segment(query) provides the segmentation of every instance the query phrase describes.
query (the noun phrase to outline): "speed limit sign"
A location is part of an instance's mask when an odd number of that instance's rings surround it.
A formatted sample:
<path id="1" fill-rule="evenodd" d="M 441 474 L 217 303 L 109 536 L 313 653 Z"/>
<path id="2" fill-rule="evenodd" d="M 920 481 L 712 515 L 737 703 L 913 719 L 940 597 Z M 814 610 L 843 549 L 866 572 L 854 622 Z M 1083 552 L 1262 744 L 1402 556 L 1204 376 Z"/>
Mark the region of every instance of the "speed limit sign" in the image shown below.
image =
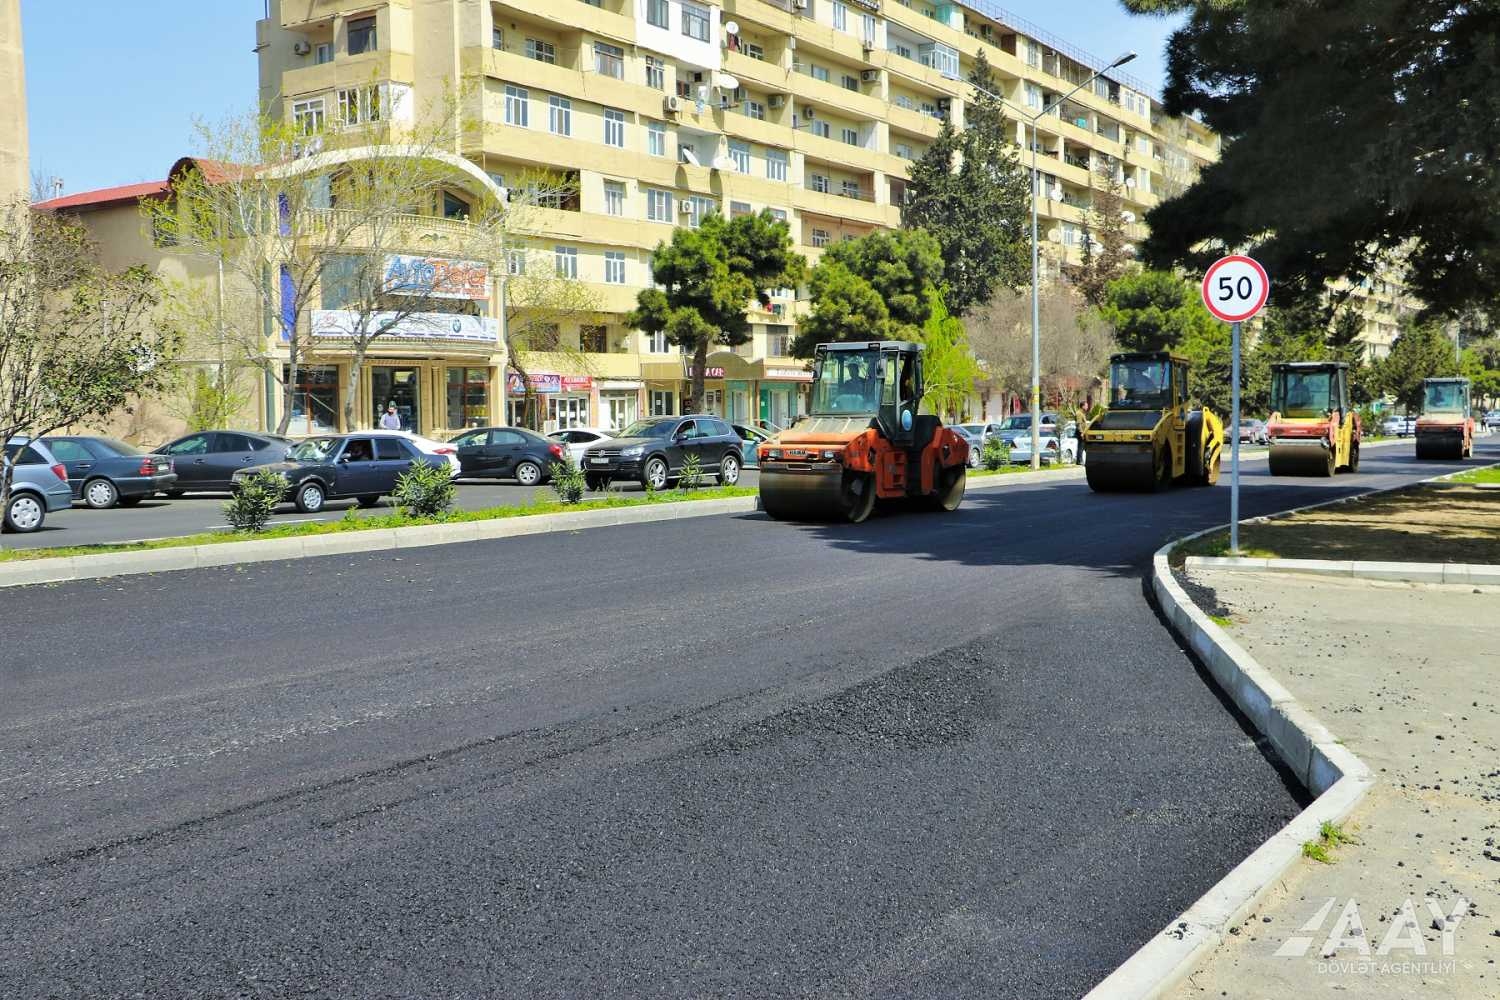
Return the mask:
<path id="1" fill-rule="evenodd" d="M 1202 296 L 1206 307 L 1214 316 L 1226 322 L 1237 323 L 1250 319 L 1262 309 L 1268 297 L 1269 281 L 1266 271 L 1258 262 L 1248 256 L 1232 255 L 1220 259 L 1208 268 L 1202 283 Z"/>

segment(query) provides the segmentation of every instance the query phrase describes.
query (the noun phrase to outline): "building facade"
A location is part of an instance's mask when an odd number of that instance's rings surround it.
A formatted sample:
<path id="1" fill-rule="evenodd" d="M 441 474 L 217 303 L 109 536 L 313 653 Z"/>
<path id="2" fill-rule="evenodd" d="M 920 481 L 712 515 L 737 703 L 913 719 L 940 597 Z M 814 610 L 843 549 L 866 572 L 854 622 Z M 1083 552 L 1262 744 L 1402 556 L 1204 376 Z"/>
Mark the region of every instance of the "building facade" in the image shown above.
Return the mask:
<path id="1" fill-rule="evenodd" d="M 563 0 L 272 0 L 258 30 L 262 103 L 312 127 L 339 127 L 454 100 L 466 118 L 459 151 L 504 188 L 541 169 L 569 178 L 578 196 L 537 214 L 531 267 L 540 257 L 590 285 L 600 315 L 557 329 L 561 350 L 524 359 L 532 387 L 543 399 L 545 429 L 574 425 L 620 426 L 640 415 L 678 412 L 691 374 L 687 358 L 662 340 L 625 327 L 623 317 L 650 281 L 649 253 L 678 226 L 694 226 L 711 210 L 729 216 L 768 209 L 788 222 L 796 248 L 814 263 L 829 243 L 899 224 L 908 168 L 937 135 L 945 117 L 961 127 L 972 88 L 965 82 L 982 50 L 992 65 L 1002 97 L 1015 108 L 1040 110 L 1090 75 L 1098 63 L 984 1 L 931 4 L 913 0 Z M 1143 213 L 1216 155 L 1217 138 L 1194 122 L 1166 121 L 1144 86 L 1122 77 L 1099 80 L 1043 119 L 1035 134 L 1044 256 L 1053 264 L 1078 257 L 1091 190 L 1106 170 L 1122 183 L 1132 240 L 1141 239 Z M 705 407 L 735 420 L 785 423 L 805 410 L 810 373 L 787 353 L 800 309 L 795 290 L 783 290 L 768 310 L 753 310 L 751 343 L 709 357 Z M 457 410 L 439 403 L 457 392 L 476 411 L 514 420 L 524 388 L 514 373 L 502 377 L 502 360 L 457 352 L 451 345 L 413 344 L 408 356 L 384 350 L 370 364 L 369 403 L 416 382 L 418 424 L 429 433 L 453 433 Z M 334 361 L 308 398 L 332 399 L 338 368 Z M 1034 138 L 1016 114 L 1016 141 L 1025 151 Z"/>
<path id="2" fill-rule="evenodd" d="M 21 18 L 19 0 L 0 0 L 0 204 L 28 196 L 30 188 L 27 111 Z"/>

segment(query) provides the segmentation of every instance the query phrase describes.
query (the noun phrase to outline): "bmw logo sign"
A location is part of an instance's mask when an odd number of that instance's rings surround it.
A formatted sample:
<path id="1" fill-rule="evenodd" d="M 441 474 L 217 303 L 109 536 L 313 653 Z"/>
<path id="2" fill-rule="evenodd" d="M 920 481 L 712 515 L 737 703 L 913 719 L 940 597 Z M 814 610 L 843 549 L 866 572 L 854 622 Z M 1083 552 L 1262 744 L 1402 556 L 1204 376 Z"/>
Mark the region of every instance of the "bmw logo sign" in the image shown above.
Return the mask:
<path id="1" fill-rule="evenodd" d="M 456 335 L 462 333 L 462 321 L 457 318 L 452 320 L 451 326 L 452 332 Z"/>
<path id="2" fill-rule="evenodd" d="M 901 417 L 901 422 L 903 430 L 910 431 L 913 425 L 913 419 L 911 411 L 907 410 L 903 410 Z"/>

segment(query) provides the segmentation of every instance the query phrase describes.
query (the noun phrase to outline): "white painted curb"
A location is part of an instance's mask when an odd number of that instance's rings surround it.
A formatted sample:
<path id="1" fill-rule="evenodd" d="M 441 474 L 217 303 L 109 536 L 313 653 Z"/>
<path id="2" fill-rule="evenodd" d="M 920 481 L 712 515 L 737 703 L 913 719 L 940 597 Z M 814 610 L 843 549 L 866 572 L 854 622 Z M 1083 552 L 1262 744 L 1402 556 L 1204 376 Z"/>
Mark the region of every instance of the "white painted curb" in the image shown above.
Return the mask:
<path id="1" fill-rule="evenodd" d="M 1194 970 L 1301 856 L 1301 844 L 1317 838 L 1322 822 L 1340 822 L 1351 813 L 1375 781 L 1370 769 L 1349 751 L 1278 682 L 1196 606 L 1172 575 L 1167 555 L 1175 546 L 1222 529 L 1213 528 L 1164 545 L 1153 555 L 1153 586 L 1163 613 L 1225 691 L 1316 799 L 1087 995 L 1086 1000 L 1146 1000 L 1164 995 Z"/>
<path id="2" fill-rule="evenodd" d="M 758 495 L 633 507 L 613 508 L 386 529 L 380 529 L 125 552 L 0 562 L 0 588 L 213 567 L 263 561 L 284 560 L 431 546 L 731 513 L 749 513 L 759 509 Z M 1073 481 L 1084 477 L 1082 467 L 1074 469 L 977 477 L 966 485 L 966 491 L 983 491 L 1026 484 Z"/>
<path id="3" fill-rule="evenodd" d="M 1338 561 L 1295 559 L 1270 559 L 1188 556 L 1185 561 L 1186 567 L 1232 571 L 1292 573 L 1400 582 L 1487 585 L 1500 585 L 1500 565 L 1361 561 Z"/>

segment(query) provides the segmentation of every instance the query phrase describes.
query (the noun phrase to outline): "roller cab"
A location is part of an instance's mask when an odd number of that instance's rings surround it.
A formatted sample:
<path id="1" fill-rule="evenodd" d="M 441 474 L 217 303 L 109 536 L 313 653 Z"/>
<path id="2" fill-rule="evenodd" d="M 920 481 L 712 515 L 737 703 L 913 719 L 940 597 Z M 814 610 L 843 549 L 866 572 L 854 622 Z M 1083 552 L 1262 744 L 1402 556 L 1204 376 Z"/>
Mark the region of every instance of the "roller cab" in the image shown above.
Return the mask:
<path id="1" fill-rule="evenodd" d="M 1357 471 L 1362 433 L 1359 416 L 1350 403 L 1347 362 L 1314 362 L 1276 363 L 1271 366 L 1271 389 L 1272 413 L 1267 424 L 1267 436 L 1270 449 L 1269 466 L 1272 476 L 1332 476 L 1340 470 Z"/>
<path id="2" fill-rule="evenodd" d="M 965 440 L 941 424 L 939 417 L 917 413 L 923 392 L 922 345 L 908 342 L 875 341 L 818 345 L 814 357 L 811 414 L 758 448 L 760 490 L 763 510 L 775 518 L 863 521 L 878 503 L 910 500 L 932 509 L 953 510 L 960 504 L 964 492 L 968 446 Z"/>
<path id="3" fill-rule="evenodd" d="M 1212 485 L 1217 482 L 1222 461 L 1223 425 L 1217 416 L 1205 409 L 1190 409 L 1187 396 L 1188 361 L 1164 352 L 1115 354 L 1110 363 L 1110 402 L 1107 410 L 1088 425 L 1084 432 L 1087 482 L 1097 492 L 1124 490 L 1163 490 L 1178 482 L 1190 485 Z"/>
<path id="4" fill-rule="evenodd" d="M 1418 458 L 1447 458 L 1460 460 L 1472 456 L 1474 431 L 1471 398 L 1471 382 L 1464 377 L 1425 379 L 1423 386 L 1423 410 L 1415 425 L 1416 454 Z"/>

